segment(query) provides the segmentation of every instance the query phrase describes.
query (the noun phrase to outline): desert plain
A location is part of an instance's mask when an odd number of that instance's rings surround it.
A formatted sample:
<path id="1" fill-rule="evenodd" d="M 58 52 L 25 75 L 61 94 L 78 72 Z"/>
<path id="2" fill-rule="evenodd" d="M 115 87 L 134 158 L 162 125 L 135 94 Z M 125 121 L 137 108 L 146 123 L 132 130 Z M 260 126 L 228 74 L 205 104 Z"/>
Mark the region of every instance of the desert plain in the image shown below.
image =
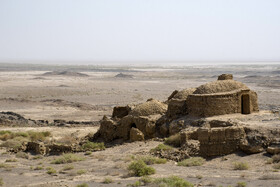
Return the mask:
<path id="1" fill-rule="evenodd" d="M 233 74 L 234 79 L 244 83 L 258 94 L 259 112 L 246 115 L 238 114 L 233 114 L 211 117 L 215 119 L 234 119 L 259 128 L 268 127 L 276 131 L 280 129 L 280 64 L 251 65 L 181 66 L 66 66 L 8 64 L 0 64 L 0 112 L 11 112 L 19 114 L 26 119 L 46 121 L 48 125 L 25 124 L 21 125 L 13 124 L 0 124 L 0 131 L 8 131 L 12 133 L 33 132 L 50 132 L 49 141 L 61 142 L 73 139 L 82 139 L 88 135 L 96 133 L 99 127 L 99 121 L 105 116 L 111 116 L 114 107 L 142 103 L 152 98 L 162 101 L 166 101 L 173 91 L 196 87 L 208 82 L 215 81 L 218 75 L 225 73 Z M 163 143 L 164 139 L 152 139 L 147 141 L 126 142 L 112 146 L 105 146 L 106 148 L 98 151 L 73 153 L 81 160 L 72 163 L 56 164 L 52 162 L 62 155 L 38 155 L 27 152 L 21 154 L 10 151 L 6 146 L 0 146 L 0 177 L 2 186 L 44 186 L 48 187 L 65 186 L 74 187 L 82 184 L 90 186 L 130 186 L 145 185 L 137 183 L 141 178 L 129 175 L 128 166 L 137 157 L 146 157 L 150 155 L 150 150 Z M 227 155 L 207 158 L 201 166 L 180 167 L 175 160 L 168 160 L 163 164 L 155 164 L 151 165 L 155 170 L 155 174 L 150 175 L 151 178 L 165 178 L 171 176 L 177 176 L 190 182 L 195 186 L 222 186 L 227 187 L 232 186 L 266 186 L 271 187 L 280 186 L 280 170 L 275 168 L 269 161 L 273 156 L 265 152 L 253 154 L 246 154 L 242 152 L 238 152 Z M 248 168 L 240 170 L 233 166 L 238 162 L 246 163 Z M 58 125 L 53 122 L 60 120 L 67 124 Z M 145 186 L 156 186 L 157 184 L 152 183 Z M 0 144 L 4 144 L 6 140 L 2 139 Z M 78 123 L 67 123 L 73 121 Z"/>

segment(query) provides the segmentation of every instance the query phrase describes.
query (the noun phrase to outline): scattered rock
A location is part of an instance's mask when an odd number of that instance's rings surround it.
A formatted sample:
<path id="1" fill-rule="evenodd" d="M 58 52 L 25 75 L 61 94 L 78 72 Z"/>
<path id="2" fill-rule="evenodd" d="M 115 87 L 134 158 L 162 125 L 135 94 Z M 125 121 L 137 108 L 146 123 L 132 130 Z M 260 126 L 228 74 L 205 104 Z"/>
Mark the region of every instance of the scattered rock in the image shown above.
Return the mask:
<path id="1" fill-rule="evenodd" d="M 132 127 L 130 131 L 130 141 L 134 142 L 135 141 L 143 141 L 145 139 L 144 136 L 144 135 L 139 129 Z"/>

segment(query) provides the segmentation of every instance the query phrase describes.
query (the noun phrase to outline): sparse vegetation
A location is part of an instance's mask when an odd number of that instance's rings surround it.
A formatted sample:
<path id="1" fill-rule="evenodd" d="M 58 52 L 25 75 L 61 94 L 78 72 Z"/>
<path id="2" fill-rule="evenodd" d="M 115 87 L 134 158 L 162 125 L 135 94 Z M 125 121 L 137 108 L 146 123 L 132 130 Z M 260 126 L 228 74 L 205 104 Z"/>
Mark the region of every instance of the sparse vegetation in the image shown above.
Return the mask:
<path id="1" fill-rule="evenodd" d="M 86 150 L 85 155 L 91 155 L 93 153 L 91 151 L 87 151 Z"/>
<path id="2" fill-rule="evenodd" d="M 151 175 L 155 173 L 155 169 L 146 165 L 144 161 L 140 160 L 136 160 L 138 161 L 134 161 L 128 166 L 128 170 L 129 170 L 131 175 L 134 176 L 140 176 Z"/>
<path id="3" fill-rule="evenodd" d="M 105 148 L 103 141 L 102 143 L 91 142 L 89 141 L 87 142 L 82 145 L 82 149 L 85 151 L 93 151 L 104 150 Z"/>
<path id="4" fill-rule="evenodd" d="M 103 181 L 104 184 L 108 184 L 113 183 L 113 180 L 110 178 L 106 177 Z"/>
<path id="5" fill-rule="evenodd" d="M 17 162 L 17 159 L 6 159 L 5 163 L 6 162 Z"/>
<path id="6" fill-rule="evenodd" d="M 75 162 L 84 160 L 84 158 L 74 154 L 70 153 L 69 154 L 65 154 L 51 162 L 53 164 L 62 164 Z"/>
<path id="7" fill-rule="evenodd" d="M 17 158 L 20 158 L 29 159 L 29 155 L 27 153 L 23 152 L 18 152 L 16 155 Z"/>
<path id="8" fill-rule="evenodd" d="M 191 183 L 179 177 L 175 176 L 169 176 L 171 177 L 161 178 L 153 179 L 149 177 L 142 178 L 138 181 L 137 181 L 133 184 L 129 184 L 129 186 L 136 187 L 145 185 L 150 184 L 152 184 L 152 186 L 167 187 L 191 187 L 195 186 Z"/>
<path id="9" fill-rule="evenodd" d="M 87 183 L 83 183 L 76 186 L 77 187 L 88 187 L 88 184 Z"/>
<path id="10" fill-rule="evenodd" d="M 156 164 L 164 164 L 168 161 L 167 160 L 163 158 L 159 158 L 152 156 L 140 156 L 142 157 L 134 158 L 134 159 L 138 160 L 142 160 L 145 164 L 149 165 Z"/>
<path id="11" fill-rule="evenodd" d="M 38 166 L 33 169 L 35 170 L 41 170 L 45 169 L 41 166 Z"/>
<path id="12" fill-rule="evenodd" d="M 33 157 L 34 160 L 41 159 L 44 157 L 40 155 L 37 155 Z"/>
<path id="13" fill-rule="evenodd" d="M 234 170 L 248 170 L 249 168 L 249 166 L 247 162 L 235 162 L 233 166 L 234 168 Z"/>
<path id="14" fill-rule="evenodd" d="M 127 186 L 132 187 L 137 187 L 141 186 L 141 182 L 140 181 L 136 181 L 136 182 L 132 184 L 128 184 Z"/>
<path id="15" fill-rule="evenodd" d="M 3 186 L 4 183 L 2 178 L 0 178 L 0 186 Z"/>
<path id="16" fill-rule="evenodd" d="M 277 155 L 273 155 L 272 158 L 273 163 L 279 163 L 280 161 L 280 154 L 275 154 Z"/>
<path id="17" fill-rule="evenodd" d="M 164 142 L 165 144 L 170 145 L 176 147 L 180 147 L 181 143 L 181 141 L 180 134 L 178 133 L 176 134 L 171 136 L 167 138 Z"/>
<path id="18" fill-rule="evenodd" d="M 275 169 L 279 170 L 280 168 L 280 163 L 277 163 L 272 166 L 274 169 Z"/>
<path id="19" fill-rule="evenodd" d="M 246 187 L 247 185 L 247 183 L 245 182 L 238 182 L 236 187 Z"/>
<path id="20" fill-rule="evenodd" d="M 205 159 L 201 157 L 192 157 L 187 159 L 186 159 L 180 162 L 178 162 L 178 166 L 183 166 L 187 167 L 194 166 L 200 166 L 204 164 L 205 163 Z"/>
<path id="21" fill-rule="evenodd" d="M 47 171 L 46 173 L 51 175 L 56 173 L 56 170 L 54 169 L 55 168 L 49 167 L 48 166 Z"/>
<path id="22" fill-rule="evenodd" d="M 156 152 L 165 151 L 169 151 L 174 149 L 174 148 L 168 145 L 163 144 L 159 144 L 158 146 L 150 150 L 150 152 L 155 153 Z"/>
<path id="23" fill-rule="evenodd" d="M 86 170 L 80 169 L 82 170 L 78 170 L 77 173 L 79 175 L 85 174 L 86 172 Z"/>
<path id="24" fill-rule="evenodd" d="M 74 167 L 73 165 L 66 165 L 68 166 L 64 166 L 62 170 L 63 171 L 71 170 L 75 168 Z"/>
<path id="25" fill-rule="evenodd" d="M 155 179 L 153 182 L 154 183 L 158 185 L 159 186 L 177 187 L 191 187 L 195 186 L 191 183 L 179 177 L 175 176 L 171 176 L 171 177 Z"/>
<path id="26" fill-rule="evenodd" d="M 16 133 L 9 131 L 0 131 L 0 140 L 5 141 L 6 141 L 10 139 L 14 139 L 18 137 L 22 137 L 27 139 L 24 140 L 38 141 L 37 140 L 45 141 L 44 140 L 51 135 L 51 133 L 47 131 L 41 132 L 27 131 L 29 132 L 14 132 Z"/>
<path id="27" fill-rule="evenodd" d="M 10 169 L 14 167 L 15 167 L 15 166 L 3 163 L 0 163 L 0 168 Z"/>

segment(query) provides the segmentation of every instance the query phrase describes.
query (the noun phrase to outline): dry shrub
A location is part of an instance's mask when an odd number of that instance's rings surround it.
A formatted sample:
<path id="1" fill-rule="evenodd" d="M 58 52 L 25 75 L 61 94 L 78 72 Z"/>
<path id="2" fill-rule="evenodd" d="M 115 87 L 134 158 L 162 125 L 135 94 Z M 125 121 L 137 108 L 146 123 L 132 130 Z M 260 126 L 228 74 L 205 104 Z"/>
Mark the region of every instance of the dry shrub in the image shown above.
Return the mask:
<path id="1" fill-rule="evenodd" d="M 84 160 L 84 158 L 74 154 L 70 153 L 69 154 L 65 154 L 51 162 L 53 164 L 62 164 L 75 162 Z"/>
<path id="2" fill-rule="evenodd" d="M 247 162 L 235 162 L 233 166 L 234 168 L 234 170 L 248 170 L 249 168 L 249 166 Z"/>
<path id="3" fill-rule="evenodd" d="M 181 138 L 179 133 L 176 134 L 171 136 L 166 139 L 164 143 L 168 145 L 170 145 L 176 147 L 180 147 L 181 145 Z"/>
<path id="4" fill-rule="evenodd" d="M 87 142 L 82 145 L 82 149 L 85 151 L 93 151 L 104 150 L 105 148 L 103 141 L 102 143 L 91 142 L 89 141 Z"/>
<path id="5" fill-rule="evenodd" d="M 106 177 L 103 181 L 104 184 L 108 184 L 113 183 L 113 180 L 110 178 Z"/>
<path id="6" fill-rule="evenodd" d="M 17 158 L 20 158 L 29 159 L 29 155 L 27 153 L 23 152 L 18 152 L 16 155 Z"/>
<path id="7" fill-rule="evenodd" d="M 178 166 L 183 166 L 187 167 L 194 166 L 200 166 L 204 164 L 205 163 L 205 159 L 201 157 L 191 157 L 193 158 L 189 158 L 184 160 L 180 162 L 178 162 Z"/>
<path id="8" fill-rule="evenodd" d="M 140 176 L 151 175 L 155 173 L 155 169 L 146 165 L 142 160 L 136 160 L 138 161 L 134 161 L 128 166 L 128 170 L 129 170 L 131 175 L 134 176 Z"/>
<path id="9" fill-rule="evenodd" d="M 144 163 L 148 165 L 157 164 L 164 164 L 168 161 L 167 160 L 163 158 L 159 158 L 152 156 L 143 156 L 135 158 L 136 160 L 140 160 L 144 162 Z"/>
<path id="10" fill-rule="evenodd" d="M 154 153 L 164 151 L 170 151 L 174 149 L 174 148 L 168 145 L 163 144 L 159 144 L 158 146 L 150 150 L 151 153 Z"/>

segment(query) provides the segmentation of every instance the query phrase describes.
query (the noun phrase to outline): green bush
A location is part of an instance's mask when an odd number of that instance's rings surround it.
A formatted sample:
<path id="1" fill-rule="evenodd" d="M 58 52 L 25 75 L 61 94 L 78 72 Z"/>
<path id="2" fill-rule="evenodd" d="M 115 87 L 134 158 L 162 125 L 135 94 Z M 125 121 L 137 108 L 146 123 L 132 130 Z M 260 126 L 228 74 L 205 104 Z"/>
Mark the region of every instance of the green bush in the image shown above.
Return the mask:
<path id="1" fill-rule="evenodd" d="M 6 159 L 5 163 L 6 162 L 17 162 L 17 159 Z"/>
<path id="2" fill-rule="evenodd" d="M 134 161 L 128 166 L 128 170 L 129 170 L 131 175 L 136 176 L 140 176 L 151 175 L 155 173 L 155 169 L 146 165 L 143 160 L 136 160 L 138 161 Z"/>
<path id="3" fill-rule="evenodd" d="M 194 166 L 200 166 L 204 164 L 205 163 L 205 159 L 201 157 L 192 157 L 187 159 L 186 159 L 180 162 L 178 162 L 178 166 L 183 166 L 187 167 Z"/>
<path id="4" fill-rule="evenodd" d="M 74 166 L 72 165 L 68 165 L 64 167 L 63 167 L 62 171 L 65 171 L 74 169 Z"/>
<path id="5" fill-rule="evenodd" d="M 163 178 L 155 179 L 153 182 L 153 183 L 158 185 L 159 186 L 177 187 L 191 187 L 195 186 L 191 183 L 179 177 L 175 176 L 169 176 L 171 177 Z"/>
<path id="6" fill-rule="evenodd" d="M 82 149 L 85 151 L 93 151 L 104 150 L 105 148 L 103 141 L 102 143 L 91 142 L 89 141 L 87 142 L 82 145 Z"/>
<path id="7" fill-rule="evenodd" d="M 45 137 L 49 137 L 51 134 L 51 133 L 47 131 L 41 132 L 28 131 L 29 137 L 31 141 L 38 141 L 38 140 L 43 141 L 47 138 Z"/>
<path id="8" fill-rule="evenodd" d="M 168 161 L 167 160 L 163 158 L 159 158 L 151 156 L 144 156 L 136 158 L 138 160 L 143 160 L 141 161 L 146 162 L 144 163 L 148 165 L 157 164 L 164 164 Z"/>
<path id="9" fill-rule="evenodd" d="M 46 173 L 52 175 L 50 174 L 55 174 L 56 172 L 56 170 L 54 168 L 50 167 L 49 168 L 48 166 L 47 171 Z"/>
<path id="10" fill-rule="evenodd" d="M 78 170 L 77 173 L 79 175 L 85 174 L 86 172 L 86 170 L 80 169 L 82 170 Z"/>
<path id="11" fill-rule="evenodd" d="M 235 162 L 234 165 L 234 170 L 248 170 L 249 168 L 249 167 L 248 163 L 244 162 Z"/>
<path id="12" fill-rule="evenodd" d="M 150 150 L 150 152 L 155 153 L 156 152 L 165 151 L 169 151 L 174 149 L 174 148 L 168 145 L 163 144 L 159 144 L 158 146 Z"/>
<path id="13" fill-rule="evenodd" d="M 181 145 L 181 138 L 179 133 L 174 135 L 173 135 L 167 138 L 164 142 L 165 144 L 170 145 L 176 147 L 180 147 Z"/>
<path id="14" fill-rule="evenodd" d="M 23 141 L 21 141 L 13 139 L 9 139 L 7 140 L 0 145 L 0 147 L 4 147 L 14 149 L 18 149 L 22 147 Z"/>
<path id="15" fill-rule="evenodd" d="M 107 179 L 106 177 L 103 181 L 104 184 L 108 184 L 113 183 L 113 180 L 112 179 L 107 177 Z"/>
<path id="16" fill-rule="evenodd" d="M 88 184 L 84 183 L 80 184 L 75 187 L 88 187 Z"/>
<path id="17" fill-rule="evenodd" d="M 77 155 L 69 153 L 70 154 L 65 154 L 51 162 L 53 164 L 62 164 L 75 162 L 84 160 L 84 158 L 80 157 Z"/>
<path id="18" fill-rule="evenodd" d="M 238 182 L 237 185 L 237 187 L 246 187 L 247 185 L 247 183 L 245 182 Z"/>

